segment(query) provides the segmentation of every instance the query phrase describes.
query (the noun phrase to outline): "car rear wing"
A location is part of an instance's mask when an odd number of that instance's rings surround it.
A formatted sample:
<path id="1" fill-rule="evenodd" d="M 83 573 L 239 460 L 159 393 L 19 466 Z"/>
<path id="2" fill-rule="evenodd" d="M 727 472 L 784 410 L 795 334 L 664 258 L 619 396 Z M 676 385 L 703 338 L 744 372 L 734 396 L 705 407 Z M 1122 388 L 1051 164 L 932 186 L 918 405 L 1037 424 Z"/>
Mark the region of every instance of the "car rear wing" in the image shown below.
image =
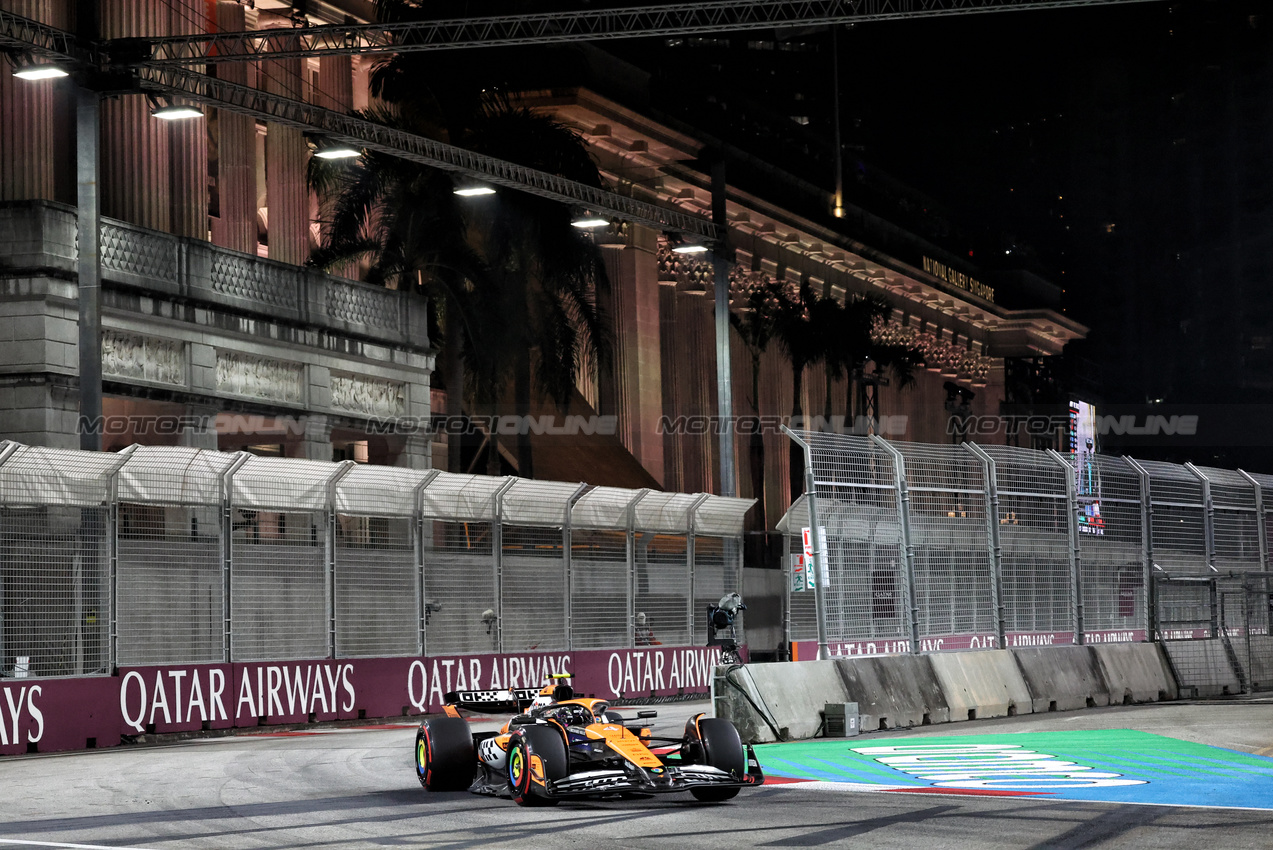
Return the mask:
<path id="1" fill-rule="evenodd" d="M 539 690 L 534 688 L 518 688 L 514 689 L 453 691 L 446 694 L 443 701 L 446 705 L 469 710 L 505 712 L 517 712 L 531 705 L 539 694 Z"/>

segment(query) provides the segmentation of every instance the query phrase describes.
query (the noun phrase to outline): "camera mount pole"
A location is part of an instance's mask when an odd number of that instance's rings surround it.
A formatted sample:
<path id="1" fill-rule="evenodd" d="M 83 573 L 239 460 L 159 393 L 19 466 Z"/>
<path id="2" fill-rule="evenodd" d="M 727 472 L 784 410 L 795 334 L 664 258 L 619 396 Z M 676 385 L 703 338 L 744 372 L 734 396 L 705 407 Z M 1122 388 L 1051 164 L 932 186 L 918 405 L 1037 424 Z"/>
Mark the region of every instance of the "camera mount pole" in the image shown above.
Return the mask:
<path id="1" fill-rule="evenodd" d="M 825 587 L 824 572 L 821 568 L 825 561 L 826 553 L 822 548 L 822 537 L 819 531 L 816 507 L 815 484 L 811 446 L 787 426 L 782 424 L 781 429 L 795 443 L 802 448 L 805 456 L 805 495 L 812 540 L 812 563 L 811 568 L 815 577 L 815 599 L 817 619 L 818 639 L 817 660 L 830 660 L 826 629 L 826 620 L 824 594 Z"/>

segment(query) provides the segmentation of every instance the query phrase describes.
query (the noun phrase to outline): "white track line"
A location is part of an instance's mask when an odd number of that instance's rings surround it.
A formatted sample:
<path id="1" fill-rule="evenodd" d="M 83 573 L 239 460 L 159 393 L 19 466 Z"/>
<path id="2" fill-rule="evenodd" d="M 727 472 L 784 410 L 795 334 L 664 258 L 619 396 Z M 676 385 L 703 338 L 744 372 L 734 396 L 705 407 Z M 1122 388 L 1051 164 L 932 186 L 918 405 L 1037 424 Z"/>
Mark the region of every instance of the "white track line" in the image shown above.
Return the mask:
<path id="1" fill-rule="evenodd" d="M 34 847 L 63 848 L 71 848 L 71 850 L 152 850 L 152 848 L 144 848 L 122 847 L 115 845 L 97 845 L 57 842 L 49 842 L 29 840 L 0 839 L 0 844 L 7 845 Z"/>

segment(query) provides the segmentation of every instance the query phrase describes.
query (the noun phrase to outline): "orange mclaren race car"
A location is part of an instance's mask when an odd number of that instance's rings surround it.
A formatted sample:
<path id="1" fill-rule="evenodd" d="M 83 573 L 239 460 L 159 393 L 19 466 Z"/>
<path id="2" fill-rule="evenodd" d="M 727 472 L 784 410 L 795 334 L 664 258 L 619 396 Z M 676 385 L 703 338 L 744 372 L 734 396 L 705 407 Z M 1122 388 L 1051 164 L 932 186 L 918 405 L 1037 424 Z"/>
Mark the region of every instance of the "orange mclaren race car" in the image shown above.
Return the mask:
<path id="1" fill-rule="evenodd" d="M 604 699 L 575 697 L 565 675 L 557 673 L 542 691 L 531 689 L 454 692 L 446 695 L 446 716 L 426 719 L 417 730 L 416 767 L 420 783 L 429 791 L 469 790 L 479 794 L 509 796 L 523 806 L 550 806 L 567 797 L 653 794 L 688 791 L 699 801 L 717 802 L 733 798 L 742 788 L 762 785 L 764 777 L 751 746 L 744 747 L 734 726 L 727 720 L 696 715 L 688 721 L 682 738 L 653 738 L 647 728 L 630 729 Z M 460 709 L 519 712 L 497 732 L 473 732 Z M 638 721 L 657 716 L 654 711 L 639 711 Z"/>

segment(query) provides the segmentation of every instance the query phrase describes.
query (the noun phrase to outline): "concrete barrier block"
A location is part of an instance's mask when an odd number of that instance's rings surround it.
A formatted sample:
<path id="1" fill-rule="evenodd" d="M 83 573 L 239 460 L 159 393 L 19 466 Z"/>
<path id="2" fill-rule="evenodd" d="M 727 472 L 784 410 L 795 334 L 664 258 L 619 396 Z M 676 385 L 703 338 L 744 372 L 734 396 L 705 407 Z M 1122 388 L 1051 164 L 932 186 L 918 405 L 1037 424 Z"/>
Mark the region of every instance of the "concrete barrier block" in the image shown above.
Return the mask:
<path id="1" fill-rule="evenodd" d="M 979 651 L 937 653 L 929 656 L 938 683 L 946 699 L 952 721 L 980 719 L 1032 713 L 1032 698 L 1021 672 L 1011 652 L 1007 650 Z"/>
<path id="2" fill-rule="evenodd" d="M 1176 683 L 1158 645 L 1154 643 L 1124 643 L 1120 644 L 1100 644 L 1091 646 L 1098 660 L 1107 685 L 1111 704 L 1139 703 L 1173 699 L 1177 698 Z"/>
<path id="3" fill-rule="evenodd" d="M 1204 640 L 1166 641 L 1162 645 L 1171 660 L 1179 679 L 1179 686 L 1183 696 L 1213 696 L 1241 693 L 1241 684 L 1236 675 L 1222 641 L 1218 638 Z"/>
<path id="4" fill-rule="evenodd" d="M 950 710 L 934 672 L 929 656 L 899 655 L 892 656 L 840 659 L 834 662 L 842 678 L 848 701 L 859 703 L 862 731 L 874 731 L 886 728 L 902 728 L 950 721 Z"/>
<path id="5" fill-rule="evenodd" d="M 1273 636 L 1263 635 L 1253 635 L 1249 637 L 1250 643 L 1250 656 L 1249 660 L 1250 668 L 1247 672 L 1251 688 L 1255 691 L 1266 690 L 1273 686 Z"/>
<path id="6" fill-rule="evenodd" d="M 787 739 L 812 738 L 822 723 L 821 713 L 828 702 L 852 702 L 834 661 L 753 664 L 732 672 L 727 682 L 724 677 L 724 667 L 718 669 L 713 688 L 714 708 L 717 716 L 731 720 L 738 729 L 743 740 L 752 744 L 777 740 L 769 726 L 742 694 L 746 693 L 765 712 Z"/>
<path id="7" fill-rule="evenodd" d="M 1013 653 L 1031 695 L 1033 711 L 1037 713 L 1052 710 L 1070 710 L 1093 706 L 1109 705 L 1109 688 L 1103 677 L 1097 657 L 1091 646 L 1053 646 L 1012 649 Z"/>

